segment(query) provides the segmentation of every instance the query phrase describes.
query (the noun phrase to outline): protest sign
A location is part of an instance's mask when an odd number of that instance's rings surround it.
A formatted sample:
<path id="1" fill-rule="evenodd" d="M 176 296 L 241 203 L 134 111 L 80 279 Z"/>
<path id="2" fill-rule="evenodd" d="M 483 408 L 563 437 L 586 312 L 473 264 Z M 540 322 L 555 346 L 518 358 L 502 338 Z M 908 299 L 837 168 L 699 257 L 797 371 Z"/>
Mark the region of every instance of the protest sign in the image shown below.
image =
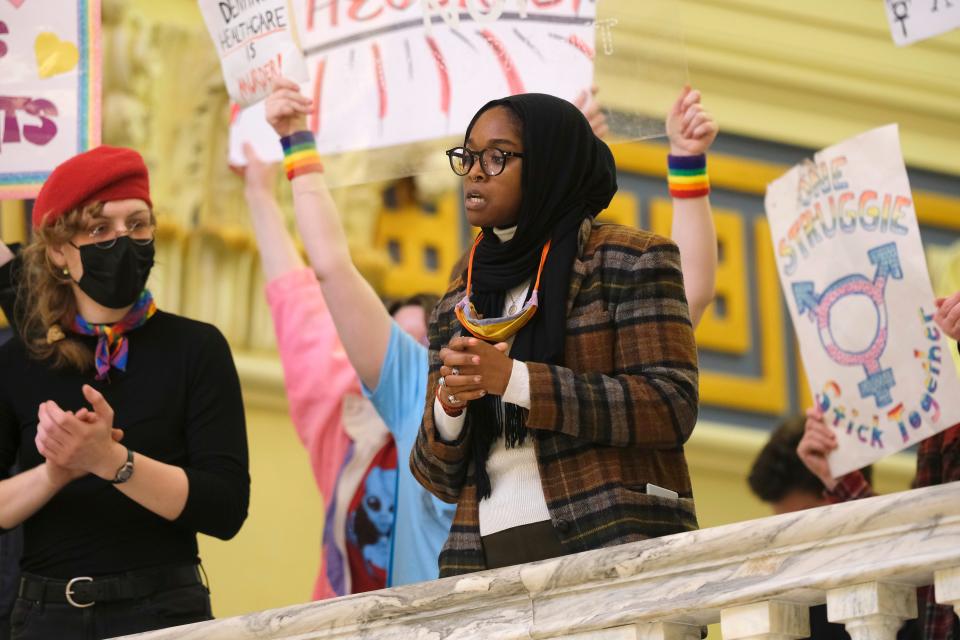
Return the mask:
<path id="1" fill-rule="evenodd" d="M 956 0 L 885 0 L 885 7 L 893 39 L 897 46 L 903 46 L 939 35 L 960 27 L 960 3 Z"/>
<path id="2" fill-rule="evenodd" d="M 960 405 L 948 399 L 960 397 L 960 386 L 944 336 L 933 321 L 935 304 L 920 238 L 913 200 L 900 148 L 897 126 L 888 124 L 820 152 L 767 186 L 766 204 L 780 277 L 800 346 L 801 355 L 817 406 L 823 411 L 826 424 L 835 431 L 839 445 L 828 461 L 835 478 L 912 445 L 960 421 Z"/>
<path id="3" fill-rule="evenodd" d="M 287 0 L 199 0 L 200 9 L 219 55 L 227 89 L 233 101 L 243 106 L 255 103 L 269 95 L 273 78 L 283 76 L 301 82 L 307 79 L 305 62 L 297 40 L 294 18 Z"/>
<path id="4" fill-rule="evenodd" d="M 318 148 L 324 158 L 327 183 L 339 186 L 435 171 L 444 149 L 460 141 L 471 116 L 487 101 L 520 92 L 546 92 L 572 101 L 591 86 L 595 71 L 619 78 L 617 93 L 636 96 L 636 101 L 621 101 L 616 112 L 604 108 L 612 132 L 610 140 L 625 141 L 664 135 L 663 115 L 686 80 L 685 54 L 673 0 L 647 0 L 628 6 L 603 0 L 292 0 L 310 77 L 300 88 L 314 103 L 307 125 L 317 134 Z M 281 156 L 275 134 L 264 121 L 262 104 L 231 113 L 230 163 L 243 166 L 242 144 L 250 142 L 262 158 L 276 162 Z M 620 36 L 621 25 L 641 24 L 656 46 L 637 47 L 631 35 Z M 670 87 L 662 104 L 651 96 L 665 86 Z"/>
<path id="5" fill-rule="evenodd" d="M 490 99 L 523 92 L 544 92 L 572 100 L 592 85 L 596 3 L 575 0 L 458 0 L 458 8 L 438 0 L 374 0 L 358 3 L 334 1 L 326 4 L 302 0 L 295 5 L 310 75 L 302 90 L 315 101 L 308 124 L 317 136 L 321 154 L 389 147 L 461 134 L 476 110 Z M 242 164 L 242 142 L 269 139 L 269 129 L 263 122 L 262 109 L 237 114 L 232 128 L 231 163 Z"/>
<path id="6" fill-rule="evenodd" d="M 100 0 L 71 0 L 57 3 L 57 10 L 51 11 L 50 3 L 39 0 L 21 0 L 16 2 L 0 2 L 0 111 L 4 115 L 0 121 L 0 199 L 21 199 L 34 197 L 52 169 L 72 156 L 97 146 L 100 141 Z"/>

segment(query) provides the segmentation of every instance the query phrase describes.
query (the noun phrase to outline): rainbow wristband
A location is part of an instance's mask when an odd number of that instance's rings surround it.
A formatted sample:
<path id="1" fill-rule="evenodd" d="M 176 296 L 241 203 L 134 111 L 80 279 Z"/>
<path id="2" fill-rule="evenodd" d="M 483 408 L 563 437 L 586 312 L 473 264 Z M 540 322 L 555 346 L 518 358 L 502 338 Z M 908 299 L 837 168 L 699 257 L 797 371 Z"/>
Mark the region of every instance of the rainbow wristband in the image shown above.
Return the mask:
<path id="1" fill-rule="evenodd" d="M 301 175 L 323 172 L 323 165 L 316 149 L 314 135 L 308 131 L 299 131 L 281 138 L 284 155 L 283 165 L 289 180 Z"/>
<path id="2" fill-rule="evenodd" d="M 703 153 L 696 156 L 678 156 L 668 155 L 668 185 L 671 196 L 675 198 L 695 198 L 707 196 L 710 192 L 710 187 L 706 169 L 706 157 Z"/>

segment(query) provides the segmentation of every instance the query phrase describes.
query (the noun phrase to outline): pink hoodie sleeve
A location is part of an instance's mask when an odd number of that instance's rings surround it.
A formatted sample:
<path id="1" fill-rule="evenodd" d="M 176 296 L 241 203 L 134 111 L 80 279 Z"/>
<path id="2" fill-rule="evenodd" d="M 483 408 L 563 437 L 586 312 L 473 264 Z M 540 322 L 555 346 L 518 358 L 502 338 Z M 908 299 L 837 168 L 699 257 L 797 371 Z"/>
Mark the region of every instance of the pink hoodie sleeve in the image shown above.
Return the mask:
<path id="1" fill-rule="evenodd" d="M 331 499 L 335 483 L 350 444 L 342 424 L 342 398 L 347 393 L 360 394 L 359 380 L 344 351 L 315 275 L 309 268 L 302 268 L 282 275 L 266 284 L 266 295 L 273 321 L 283 368 L 290 415 L 300 438 L 307 450 L 319 490 L 326 503 Z"/>

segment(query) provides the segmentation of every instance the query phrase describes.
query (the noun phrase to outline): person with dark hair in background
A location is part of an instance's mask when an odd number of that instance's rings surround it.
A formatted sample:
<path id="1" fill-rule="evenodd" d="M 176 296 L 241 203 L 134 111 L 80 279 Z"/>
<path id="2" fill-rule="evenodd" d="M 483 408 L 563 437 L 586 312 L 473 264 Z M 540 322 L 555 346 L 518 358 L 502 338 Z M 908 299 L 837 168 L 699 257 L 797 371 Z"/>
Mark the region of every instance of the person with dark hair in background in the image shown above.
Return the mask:
<path id="1" fill-rule="evenodd" d="M 771 434 L 769 439 L 756 458 L 748 476 L 748 483 L 753 493 L 761 500 L 769 504 L 774 513 L 780 514 L 832 504 L 824 494 L 823 483 L 803 463 L 797 453 L 797 448 L 804 434 L 805 417 L 797 416 L 782 422 Z M 872 482 L 872 469 L 868 467 L 862 471 L 868 482 Z"/>
<path id="2" fill-rule="evenodd" d="M 822 482 L 803 463 L 797 453 L 797 448 L 804 434 L 805 417 L 797 416 L 782 422 L 771 434 L 769 439 L 756 458 L 748 476 L 748 483 L 754 495 L 769 505 L 776 515 L 828 505 L 832 502 L 825 496 Z M 810 640 L 848 640 L 849 636 L 843 625 L 828 622 L 826 605 L 810 607 Z M 872 469 L 868 467 L 862 470 L 868 482 L 872 480 Z"/>

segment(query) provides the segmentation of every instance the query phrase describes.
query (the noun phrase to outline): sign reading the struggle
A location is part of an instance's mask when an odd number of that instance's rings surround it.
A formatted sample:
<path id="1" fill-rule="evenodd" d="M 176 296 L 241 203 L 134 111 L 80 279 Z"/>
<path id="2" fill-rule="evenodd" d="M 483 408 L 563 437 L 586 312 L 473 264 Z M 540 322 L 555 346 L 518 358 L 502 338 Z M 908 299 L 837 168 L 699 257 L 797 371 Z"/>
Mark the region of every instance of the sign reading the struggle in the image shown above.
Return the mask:
<path id="1" fill-rule="evenodd" d="M 839 445 L 828 461 L 834 478 L 860 468 L 960 422 L 960 405 L 949 401 L 960 396 L 960 385 L 944 338 L 933 320 L 935 306 L 896 125 L 884 126 L 820 152 L 767 186 L 766 205 L 781 281 L 799 341 L 801 354 L 814 396 L 828 426 L 835 429 Z"/>
<path id="2" fill-rule="evenodd" d="M 478 108 L 491 99 L 524 92 L 542 92 L 573 100 L 593 83 L 597 2 L 578 0 L 295 0 L 300 38 L 307 60 L 310 78 L 302 89 L 314 101 L 309 126 L 317 135 L 319 151 L 326 154 L 389 147 L 461 134 Z M 234 122 L 231 160 L 242 165 L 241 142 L 265 137 L 262 113 L 240 115 Z"/>
<path id="3" fill-rule="evenodd" d="M 960 3 L 955 0 L 885 0 L 885 7 L 894 42 L 898 46 L 905 46 L 955 29 L 960 28 Z"/>
<path id="4" fill-rule="evenodd" d="M 200 0 L 199 4 L 207 26 L 218 52 L 228 92 L 235 103 L 245 106 L 254 103 L 269 95 L 273 78 L 281 76 L 302 82 L 307 79 L 306 66 L 296 38 L 296 32 L 287 0 Z"/>
<path id="5" fill-rule="evenodd" d="M 57 3 L 57 10 L 51 11 L 50 3 L 39 0 L 21 0 L 16 2 L 0 2 L 0 139 L 0 199 L 21 199 L 34 197 L 52 169 L 72 156 L 98 145 L 100 140 L 100 0 L 70 0 Z"/>

